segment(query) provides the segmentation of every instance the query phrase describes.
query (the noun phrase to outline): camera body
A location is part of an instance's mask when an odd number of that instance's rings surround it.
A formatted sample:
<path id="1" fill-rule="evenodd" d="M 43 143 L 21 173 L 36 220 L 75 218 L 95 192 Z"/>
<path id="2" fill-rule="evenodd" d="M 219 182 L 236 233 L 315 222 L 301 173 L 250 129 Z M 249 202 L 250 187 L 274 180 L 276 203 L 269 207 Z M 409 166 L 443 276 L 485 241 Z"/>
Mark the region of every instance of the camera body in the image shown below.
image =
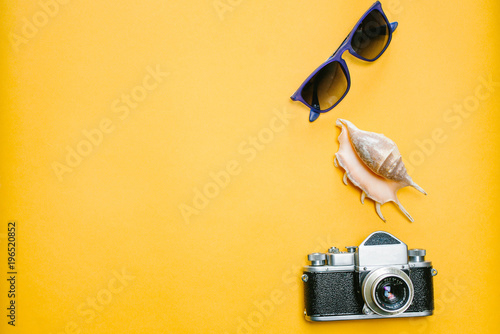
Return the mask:
<path id="1" fill-rule="evenodd" d="M 425 260 L 425 249 L 413 249 L 409 250 L 406 244 L 387 232 L 378 231 L 369 235 L 359 247 L 351 246 L 347 247 L 347 252 L 342 252 L 334 247 L 330 248 L 327 253 L 313 253 L 308 255 L 308 259 L 312 264 L 304 267 L 302 278 L 304 285 L 305 316 L 308 321 L 325 321 L 404 317 L 415 317 L 432 315 L 434 307 L 433 286 L 433 278 L 437 273 L 430 262 Z"/>

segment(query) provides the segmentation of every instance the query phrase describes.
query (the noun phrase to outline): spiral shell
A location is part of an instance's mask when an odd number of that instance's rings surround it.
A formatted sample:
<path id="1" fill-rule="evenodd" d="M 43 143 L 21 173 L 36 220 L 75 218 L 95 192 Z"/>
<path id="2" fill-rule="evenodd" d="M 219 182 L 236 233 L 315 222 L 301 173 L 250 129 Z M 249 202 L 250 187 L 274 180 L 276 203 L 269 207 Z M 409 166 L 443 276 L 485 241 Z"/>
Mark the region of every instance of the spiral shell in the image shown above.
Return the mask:
<path id="1" fill-rule="evenodd" d="M 339 166 L 345 170 L 344 178 L 344 182 L 347 186 L 347 178 L 356 186 L 362 190 L 361 201 L 364 203 L 365 196 L 375 201 L 376 206 L 376 210 L 380 218 L 385 221 L 379 206 L 391 201 L 397 204 L 401 211 L 406 215 L 409 220 L 413 222 L 413 219 L 404 208 L 399 201 L 396 194 L 399 189 L 407 186 L 411 186 L 425 194 L 427 193 L 414 182 L 408 174 L 405 167 L 400 153 L 396 145 L 393 141 L 381 134 L 360 130 L 350 122 L 342 119 L 338 119 L 336 125 L 342 128 L 339 138 L 340 146 L 334 160 L 335 166 Z"/>

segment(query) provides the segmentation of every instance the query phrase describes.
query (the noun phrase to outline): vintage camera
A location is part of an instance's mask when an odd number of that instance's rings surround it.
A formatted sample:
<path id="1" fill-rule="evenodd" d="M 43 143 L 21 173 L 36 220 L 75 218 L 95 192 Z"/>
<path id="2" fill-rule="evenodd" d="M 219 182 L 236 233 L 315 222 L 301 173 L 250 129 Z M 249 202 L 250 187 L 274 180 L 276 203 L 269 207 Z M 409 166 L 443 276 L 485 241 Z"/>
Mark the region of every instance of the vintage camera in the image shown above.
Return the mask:
<path id="1" fill-rule="evenodd" d="M 346 247 L 347 252 L 342 252 L 334 247 L 330 248 L 327 253 L 313 253 L 308 255 L 308 260 L 312 263 L 304 268 L 302 278 L 304 285 L 305 315 L 307 321 L 326 321 L 399 317 L 415 317 L 432 315 L 434 307 L 433 286 L 433 276 L 437 275 L 437 271 L 432 268 L 432 264 L 424 258 L 426 253 L 424 249 L 408 249 L 406 244 L 387 232 L 377 231 L 368 236 L 359 247 Z"/>

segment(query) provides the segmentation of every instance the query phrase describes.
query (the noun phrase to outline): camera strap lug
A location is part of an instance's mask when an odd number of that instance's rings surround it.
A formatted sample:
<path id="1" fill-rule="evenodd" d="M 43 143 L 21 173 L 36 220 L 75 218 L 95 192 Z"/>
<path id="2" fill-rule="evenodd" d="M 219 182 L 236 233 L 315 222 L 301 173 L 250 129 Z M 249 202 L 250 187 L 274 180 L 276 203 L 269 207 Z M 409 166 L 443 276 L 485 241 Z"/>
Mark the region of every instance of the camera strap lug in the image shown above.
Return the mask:
<path id="1" fill-rule="evenodd" d="M 375 313 L 365 304 L 364 304 L 362 312 L 364 313 L 362 314 L 370 315 Z"/>

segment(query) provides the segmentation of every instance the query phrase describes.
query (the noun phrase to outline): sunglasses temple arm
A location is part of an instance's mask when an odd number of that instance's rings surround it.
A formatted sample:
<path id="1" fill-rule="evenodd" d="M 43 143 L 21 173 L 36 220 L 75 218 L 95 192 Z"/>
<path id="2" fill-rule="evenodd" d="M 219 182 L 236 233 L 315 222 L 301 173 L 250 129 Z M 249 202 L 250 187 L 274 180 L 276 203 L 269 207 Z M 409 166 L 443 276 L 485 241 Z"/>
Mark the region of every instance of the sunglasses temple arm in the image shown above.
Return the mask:
<path id="1" fill-rule="evenodd" d="M 396 30 L 398 26 L 398 22 L 392 22 L 391 24 L 390 22 L 390 26 L 391 32 L 394 32 Z"/>
<path id="2" fill-rule="evenodd" d="M 310 122 L 314 122 L 320 115 L 321 114 L 317 112 L 313 109 L 311 109 L 310 112 L 309 120 Z"/>

